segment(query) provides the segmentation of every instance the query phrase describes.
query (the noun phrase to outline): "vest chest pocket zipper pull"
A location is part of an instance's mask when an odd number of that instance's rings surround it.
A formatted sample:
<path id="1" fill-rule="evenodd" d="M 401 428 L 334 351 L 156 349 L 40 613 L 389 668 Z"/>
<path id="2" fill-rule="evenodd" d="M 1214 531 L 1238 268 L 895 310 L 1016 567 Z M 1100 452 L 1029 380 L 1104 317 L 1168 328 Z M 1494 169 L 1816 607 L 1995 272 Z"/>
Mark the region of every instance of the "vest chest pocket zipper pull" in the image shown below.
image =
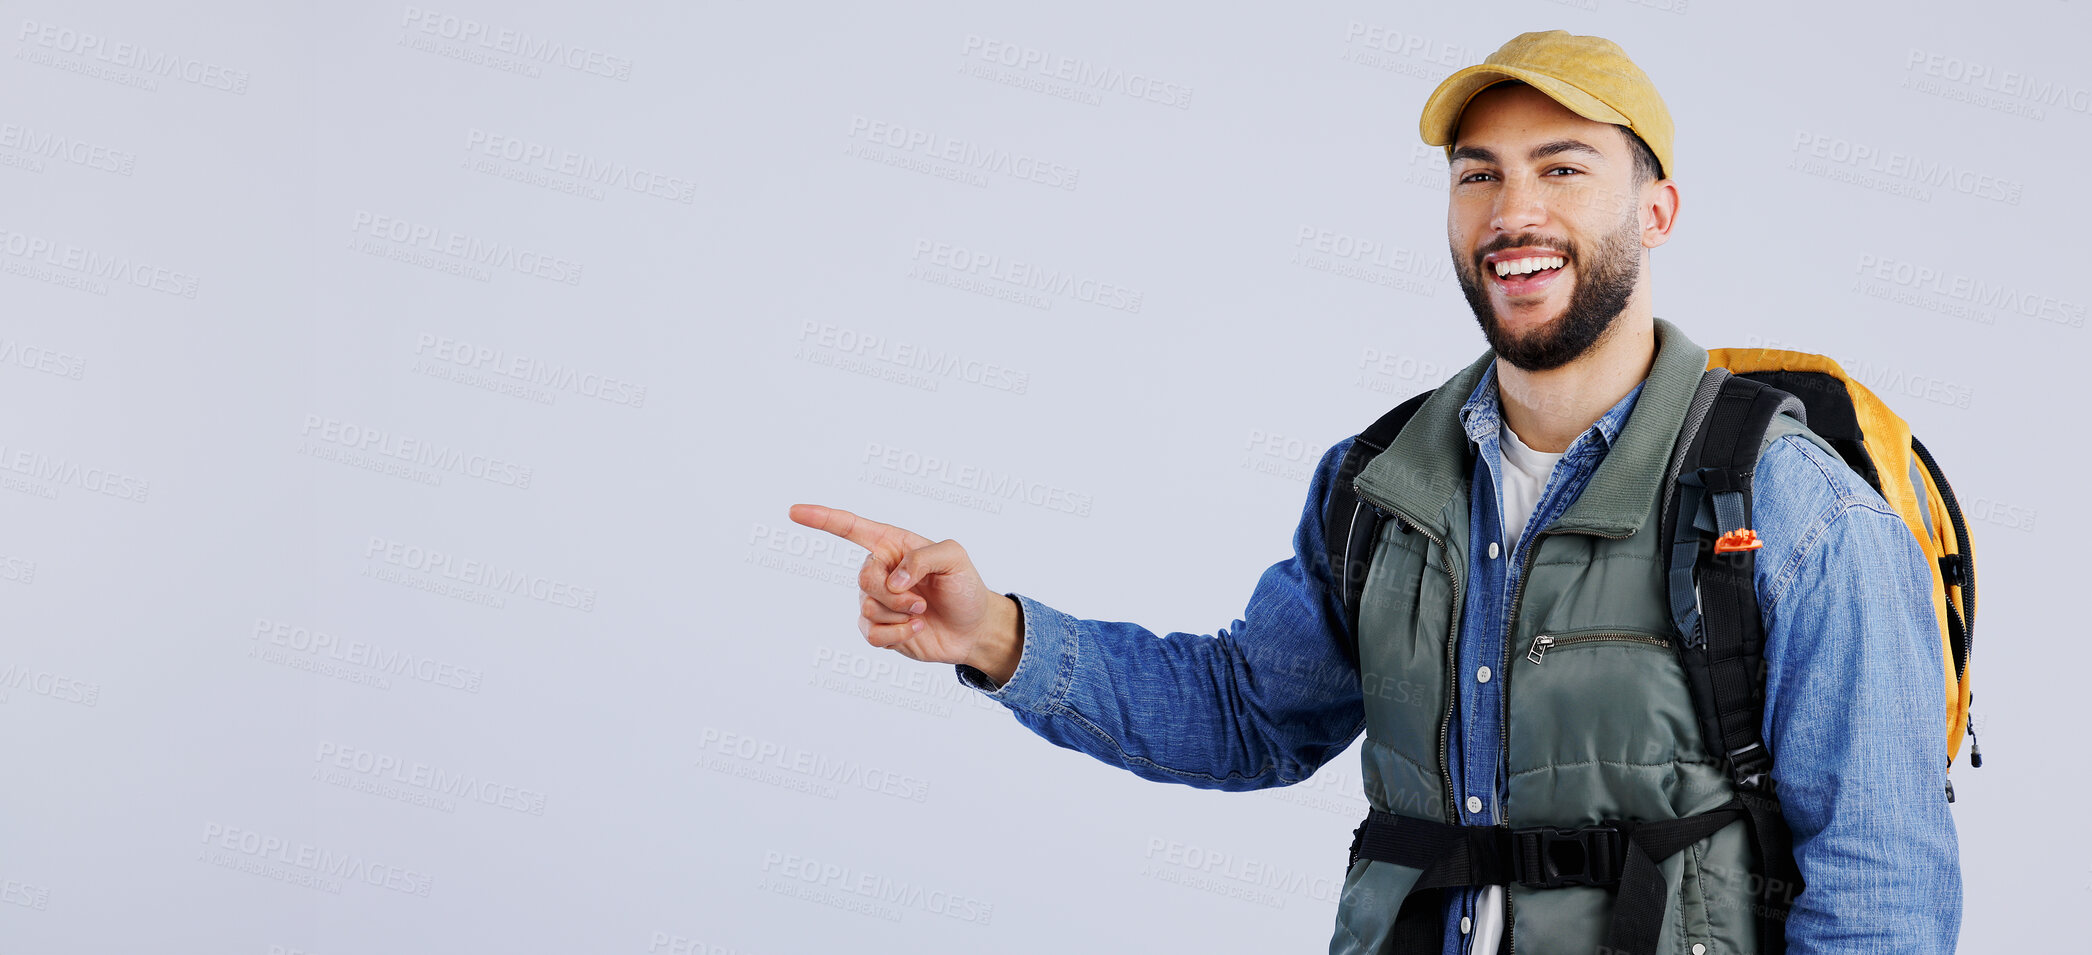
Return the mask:
<path id="1" fill-rule="evenodd" d="M 1596 642 L 1616 642 L 1642 644 L 1667 649 L 1671 644 L 1668 639 L 1649 634 L 1610 632 L 1559 634 L 1540 634 L 1535 637 L 1526 656 L 1533 664 L 1541 664 L 1546 651 L 1554 647 L 1574 645 Z"/>

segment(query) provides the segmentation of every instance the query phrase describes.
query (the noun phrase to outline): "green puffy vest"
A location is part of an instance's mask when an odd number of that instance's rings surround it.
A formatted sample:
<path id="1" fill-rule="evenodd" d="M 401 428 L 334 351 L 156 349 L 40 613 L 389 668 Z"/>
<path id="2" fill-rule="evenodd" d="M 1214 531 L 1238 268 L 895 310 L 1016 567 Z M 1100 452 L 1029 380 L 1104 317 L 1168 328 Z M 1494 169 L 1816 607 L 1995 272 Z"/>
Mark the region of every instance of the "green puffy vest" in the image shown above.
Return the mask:
<path id="1" fill-rule="evenodd" d="M 1583 827 L 1609 820 L 1664 820 L 1694 815 L 1729 802 L 1737 793 L 1722 764 L 1704 745 L 1676 645 L 1658 540 L 1661 509 L 1672 453 L 1709 355 L 1670 322 L 1657 318 L 1654 363 L 1627 420 L 1584 491 L 1527 549 L 1523 583 L 1510 597 L 1504 659 L 1491 669 L 1502 680 L 1506 721 L 1504 826 Z M 1391 513 L 1375 546 L 1359 612 L 1360 669 L 1366 716 L 1362 758 L 1365 794 L 1374 809 L 1441 822 L 1463 821 L 1451 797 L 1445 749 L 1469 554 L 1467 437 L 1457 414 L 1495 353 L 1487 352 L 1436 390 L 1387 450 L 1358 474 L 1359 496 Z M 1752 842 L 1740 820 L 1659 863 L 1668 893 L 1658 951 L 1690 955 L 1736 955 L 1757 952 Z M 1506 950 L 1537 955 L 1602 955 L 1614 890 L 1591 886 L 1531 888 L 1513 882 L 1507 888 Z M 1386 952 L 1393 921 L 1421 870 L 1361 857 L 1345 874 L 1331 954 Z M 1837 453 L 1792 417 L 1775 415 L 1765 441 L 1798 432 L 1837 460 Z M 1543 633 L 1553 639 L 1536 661 L 1528 654 Z"/>

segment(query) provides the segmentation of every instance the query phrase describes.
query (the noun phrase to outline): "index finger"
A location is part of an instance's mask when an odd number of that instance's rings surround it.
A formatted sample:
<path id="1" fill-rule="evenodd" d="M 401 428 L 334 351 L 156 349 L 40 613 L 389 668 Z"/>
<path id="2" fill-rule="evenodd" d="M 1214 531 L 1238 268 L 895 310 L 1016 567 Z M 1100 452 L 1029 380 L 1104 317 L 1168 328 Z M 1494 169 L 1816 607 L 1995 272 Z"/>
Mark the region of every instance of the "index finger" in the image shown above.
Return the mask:
<path id="1" fill-rule="evenodd" d="M 865 518 L 843 509 L 803 503 L 791 505 L 789 516 L 794 522 L 839 536 L 875 553 L 879 551 L 882 541 L 909 551 L 932 542 L 928 539 L 899 527 Z"/>

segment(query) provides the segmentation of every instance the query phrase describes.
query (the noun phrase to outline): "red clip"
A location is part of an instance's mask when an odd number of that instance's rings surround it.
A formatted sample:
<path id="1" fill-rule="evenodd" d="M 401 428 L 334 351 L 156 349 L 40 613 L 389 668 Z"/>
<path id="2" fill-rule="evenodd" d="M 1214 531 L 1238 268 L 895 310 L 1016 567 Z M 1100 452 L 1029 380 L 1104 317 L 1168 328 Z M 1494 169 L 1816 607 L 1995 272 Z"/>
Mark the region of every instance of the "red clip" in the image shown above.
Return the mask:
<path id="1" fill-rule="evenodd" d="M 1752 529 L 1744 528 L 1722 534 L 1717 540 L 1714 546 L 1714 552 L 1718 554 L 1758 549 L 1763 545 Z"/>

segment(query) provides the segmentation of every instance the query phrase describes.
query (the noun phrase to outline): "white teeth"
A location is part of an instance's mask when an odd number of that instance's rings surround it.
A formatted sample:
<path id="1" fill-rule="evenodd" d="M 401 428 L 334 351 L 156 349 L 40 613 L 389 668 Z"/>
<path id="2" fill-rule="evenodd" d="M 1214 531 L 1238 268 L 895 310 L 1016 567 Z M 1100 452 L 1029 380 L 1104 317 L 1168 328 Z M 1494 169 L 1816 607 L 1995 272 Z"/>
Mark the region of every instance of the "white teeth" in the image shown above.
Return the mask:
<path id="1" fill-rule="evenodd" d="M 1494 263 L 1495 271 L 1499 277 L 1517 274 L 1523 274 L 1541 269 L 1565 267 L 1566 262 L 1565 258 L 1556 256 L 1554 257 L 1531 257 L 1512 260 L 1500 260 Z"/>

